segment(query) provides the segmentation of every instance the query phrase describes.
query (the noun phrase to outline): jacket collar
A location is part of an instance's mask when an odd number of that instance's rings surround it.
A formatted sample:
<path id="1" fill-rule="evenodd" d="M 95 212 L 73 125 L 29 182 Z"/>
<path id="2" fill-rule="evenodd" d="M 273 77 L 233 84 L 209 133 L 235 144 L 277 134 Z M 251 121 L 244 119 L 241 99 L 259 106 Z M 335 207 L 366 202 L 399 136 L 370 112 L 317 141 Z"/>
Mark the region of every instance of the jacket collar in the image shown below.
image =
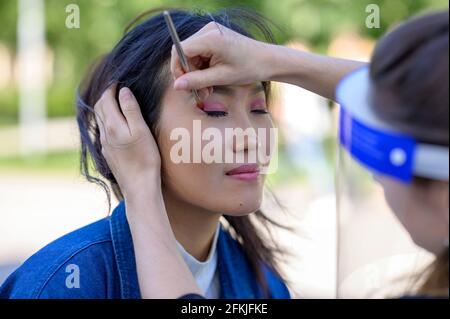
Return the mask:
<path id="1" fill-rule="evenodd" d="M 261 292 L 256 282 L 254 273 L 250 269 L 247 259 L 237 241 L 235 240 L 221 226 L 217 243 L 218 267 L 220 282 L 221 298 L 228 299 L 241 299 L 262 298 Z M 138 281 L 133 244 L 130 230 L 125 211 L 125 204 L 122 200 L 114 210 L 110 219 L 110 229 L 117 267 L 119 275 L 121 291 L 121 298 L 126 299 L 141 299 Z"/>
<path id="2" fill-rule="evenodd" d="M 130 230 L 125 211 L 125 204 L 122 200 L 114 210 L 110 219 L 110 228 L 112 240 L 120 282 L 121 298 L 124 299 L 141 299 L 138 281 L 136 267 L 134 249 Z"/>
<path id="3" fill-rule="evenodd" d="M 255 273 L 250 267 L 247 257 L 245 256 L 239 243 L 226 231 L 222 228 L 219 235 L 218 246 L 218 267 L 221 290 L 221 298 L 228 299 L 249 299 L 262 298 L 263 296 L 256 279 Z"/>

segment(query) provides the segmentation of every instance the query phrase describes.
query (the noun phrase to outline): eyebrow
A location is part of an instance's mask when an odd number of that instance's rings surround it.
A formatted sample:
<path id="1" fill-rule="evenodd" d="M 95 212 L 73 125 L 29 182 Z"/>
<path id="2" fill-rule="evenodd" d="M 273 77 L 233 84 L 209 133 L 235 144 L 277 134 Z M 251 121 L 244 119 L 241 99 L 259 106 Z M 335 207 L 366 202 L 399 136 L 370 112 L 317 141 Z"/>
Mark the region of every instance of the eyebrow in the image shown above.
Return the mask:
<path id="1" fill-rule="evenodd" d="M 229 96 L 233 96 L 235 93 L 235 89 L 231 86 L 223 85 L 225 86 L 213 86 L 213 94 L 217 94 Z M 264 86 L 261 84 L 263 83 L 259 83 L 252 86 L 251 90 L 251 94 L 254 95 L 264 91 Z"/>

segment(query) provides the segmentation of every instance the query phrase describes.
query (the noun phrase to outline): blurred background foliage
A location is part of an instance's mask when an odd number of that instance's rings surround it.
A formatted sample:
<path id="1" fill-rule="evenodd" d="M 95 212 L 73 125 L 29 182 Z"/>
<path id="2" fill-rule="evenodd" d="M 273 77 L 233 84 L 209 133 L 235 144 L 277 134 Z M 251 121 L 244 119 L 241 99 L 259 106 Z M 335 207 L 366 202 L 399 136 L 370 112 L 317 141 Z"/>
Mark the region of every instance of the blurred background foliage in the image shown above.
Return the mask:
<path id="1" fill-rule="evenodd" d="M 87 185 L 79 173 L 79 134 L 76 126 L 74 101 L 77 87 L 95 59 L 111 50 L 120 39 L 127 24 L 144 11 L 161 7 L 179 7 L 212 12 L 223 7 L 247 7 L 259 12 L 274 22 L 279 28 L 273 28 L 278 43 L 327 54 L 350 58 L 367 60 L 377 39 L 400 21 L 417 14 L 436 9 L 448 9 L 448 0 L 44 0 L 46 49 L 45 60 L 46 113 L 51 120 L 47 121 L 45 131 L 45 152 L 22 153 L 22 131 L 29 123 L 18 125 L 18 65 L 17 44 L 18 0 L 0 0 L 0 271 L 0 284 L 7 274 L 33 252 L 61 235 L 105 216 L 106 196 L 99 187 Z M 292 237 L 275 232 L 282 246 L 292 247 L 289 255 L 295 258 L 291 264 L 302 269 L 296 277 L 288 278 L 305 297 L 333 298 L 334 292 L 333 278 L 335 261 L 326 256 L 334 256 L 335 207 L 334 192 L 334 172 L 337 140 L 332 125 L 328 129 L 324 123 L 336 118 L 336 108 L 328 108 L 328 102 L 297 88 L 293 92 L 280 85 L 275 85 L 293 103 L 278 104 L 273 113 L 280 120 L 289 120 L 280 135 L 279 169 L 268 177 L 268 185 L 291 214 L 278 214 L 275 207 L 273 216 L 300 216 L 280 223 L 293 227 Z M 366 8 L 371 3 L 380 7 L 380 29 L 366 28 Z M 78 5 L 80 10 L 80 29 L 66 28 L 67 7 L 70 3 Z M 36 103 L 33 99 L 24 109 L 29 112 Z M 326 110 L 325 114 L 320 112 L 321 106 Z M 92 174 L 99 176 L 93 169 Z"/>
<path id="2" fill-rule="evenodd" d="M 108 52 L 121 37 L 128 22 L 145 10 L 158 7 L 184 7 L 212 11 L 225 7 L 247 7 L 258 11 L 276 23 L 280 27 L 274 29 L 278 42 L 283 43 L 293 40 L 299 40 L 309 45 L 315 51 L 325 53 L 330 40 L 338 33 L 344 31 L 351 31 L 372 39 L 377 39 L 390 27 L 403 19 L 420 12 L 436 9 L 448 8 L 448 0 L 291 0 L 212 0 L 208 1 L 190 0 L 179 1 L 167 0 L 130 0 L 126 1 L 112 0 L 93 1 L 89 0 L 45 0 L 46 38 L 50 60 L 49 75 L 47 83 L 47 115 L 52 118 L 70 116 L 74 114 L 74 96 L 76 88 L 93 60 L 99 56 Z M 18 107 L 17 86 L 14 74 L 15 70 L 14 66 L 16 47 L 17 0 L 0 0 L 0 20 L 2 24 L 0 31 L 0 59 L 6 59 L 10 61 L 11 80 L 0 86 L 0 125 L 16 123 L 18 118 Z M 378 30 L 365 28 L 366 6 L 372 3 L 379 5 L 381 12 L 381 26 Z M 73 3 L 80 7 L 80 29 L 70 29 L 65 26 L 67 14 L 65 10 L 67 5 Z"/>

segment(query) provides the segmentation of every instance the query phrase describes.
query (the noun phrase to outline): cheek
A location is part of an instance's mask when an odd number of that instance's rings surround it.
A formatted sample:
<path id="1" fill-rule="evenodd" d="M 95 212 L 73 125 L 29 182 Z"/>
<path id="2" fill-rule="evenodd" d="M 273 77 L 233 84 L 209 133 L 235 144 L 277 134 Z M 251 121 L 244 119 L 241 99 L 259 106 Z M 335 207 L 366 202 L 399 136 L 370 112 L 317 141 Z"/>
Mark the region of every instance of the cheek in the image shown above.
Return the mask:
<path id="1" fill-rule="evenodd" d="M 267 154 L 271 154 L 272 152 L 273 146 L 272 144 L 277 142 L 277 141 L 273 139 L 277 137 L 277 128 L 274 126 L 272 121 L 270 117 L 265 115 L 260 117 L 262 117 L 262 118 L 258 120 L 257 126 L 255 126 L 256 132 L 257 130 L 259 140 L 262 144 L 264 148 L 263 150 Z M 264 134 L 260 134 L 259 132 L 260 128 Z"/>
<path id="2" fill-rule="evenodd" d="M 162 126 L 158 139 L 159 150 L 160 148 L 162 170 L 161 174 L 164 191 L 169 192 L 177 198 L 194 206 L 197 206 L 210 211 L 221 213 L 227 200 L 222 187 L 223 181 L 223 165 L 219 163 L 206 164 L 202 162 L 198 163 L 186 162 L 177 162 L 172 158 L 174 153 L 172 149 L 177 149 L 176 145 L 180 145 L 180 138 L 173 140 L 170 139 L 171 131 L 177 127 L 185 127 L 189 133 L 189 139 L 186 139 L 188 146 L 185 150 L 189 149 L 190 160 L 193 159 L 192 148 L 194 136 L 190 126 L 185 123 L 175 123 L 174 127 Z M 208 142 L 201 141 L 201 149 Z M 177 154 L 182 155 L 182 153 Z"/>
<path id="3" fill-rule="evenodd" d="M 383 188 L 387 204 L 389 205 L 389 207 L 399 220 L 407 229 L 410 228 L 410 224 L 411 222 L 410 218 L 411 208 L 415 205 L 411 202 L 414 201 L 410 193 L 410 187 L 402 185 L 396 182 L 382 177 L 378 177 L 377 180 L 379 181 Z"/>
<path id="4" fill-rule="evenodd" d="M 160 137 L 158 140 L 161 156 L 162 176 L 162 181 L 166 190 L 176 193 L 177 197 L 181 198 L 185 201 L 200 206 L 204 206 L 206 201 L 210 195 L 207 190 L 215 190 L 220 183 L 220 167 L 216 164 L 207 165 L 203 163 L 179 162 L 174 158 L 174 154 L 181 155 L 185 153 L 173 151 L 179 149 L 176 145 L 180 145 L 180 139 L 170 140 L 171 128 L 161 129 Z M 192 147 L 186 152 L 191 154 L 190 158 L 192 161 Z M 192 145 L 192 134 L 188 144 Z"/>
<path id="5" fill-rule="evenodd" d="M 260 163 L 266 171 L 269 167 L 269 164 L 275 162 L 278 156 L 278 133 L 277 129 L 273 124 L 269 116 L 264 116 L 265 119 L 261 120 L 258 127 L 256 128 L 258 136 L 258 148 L 257 152 L 260 157 Z M 276 169 L 276 166 L 272 166 L 271 169 Z"/>
<path id="6" fill-rule="evenodd" d="M 382 177 L 376 175 L 375 180 L 378 181 L 383 189 L 385 197 L 387 203 L 393 211 L 393 212 L 397 214 L 400 209 L 399 204 L 401 200 L 398 196 L 396 187 L 389 181 Z"/>

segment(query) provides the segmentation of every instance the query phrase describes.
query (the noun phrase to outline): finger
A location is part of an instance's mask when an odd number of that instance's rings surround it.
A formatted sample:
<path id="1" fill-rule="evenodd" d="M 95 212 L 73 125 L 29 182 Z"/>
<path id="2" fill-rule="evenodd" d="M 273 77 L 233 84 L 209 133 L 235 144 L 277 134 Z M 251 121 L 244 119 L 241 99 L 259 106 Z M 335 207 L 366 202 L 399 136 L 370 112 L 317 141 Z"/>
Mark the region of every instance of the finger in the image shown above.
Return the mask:
<path id="1" fill-rule="evenodd" d="M 218 30 L 221 32 L 226 27 L 214 21 L 211 21 L 202 28 L 197 32 L 193 35 L 199 35 L 204 34 L 210 32 L 208 31 Z"/>
<path id="2" fill-rule="evenodd" d="M 198 94 L 201 100 L 206 100 L 212 93 L 212 87 L 207 87 L 209 88 L 203 88 L 198 90 Z"/>
<path id="3" fill-rule="evenodd" d="M 146 126 L 140 107 L 136 99 L 130 89 L 124 86 L 119 93 L 119 101 L 121 109 L 125 117 L 131 135 L 136 135 L 142 128 Z"/>
<path id="4" fill-rule="evenodd" d="M 201 89 L 221 85 L 226 85 L 231 84 L 227 80 L 222 74 L 221 68 L 217 67 L 211 67 L 206 69 L 193 71 L 186 73 L 175 80 L 174 85 L 174 89 L 179 90 L 184 90 Z"/>
<path id="5" fill-rule="evenodd" d="M 206 33 L 200 36 L 200 35 L 195 37 L 191 37 L 181 42 L 181 46 L 183 51 L 187 58 L 192 58 L 197 56 L 204 57 L 211 57 L 216 50 L 217 52 L 217 46 L 219 45 L 217 37 L 217 30 L 213 30 Z"/>
<path id="6" fill-rule="evenodd" d="M 106 134 L 104 126 L 103 115 L 102 111 L 103 95 L 99 99 L 94 106 L 94 112 L 97 125 L 99 131 L 100 139 L 101 143 L 104 144 L 106 140 Z"/>
<path id="7" fill-rule="evenodd" d="M 185 55 L 190 62 L 195 59 L 199 60 L 199 58 L 206 59 L 204 58 L 209 58 L 213 55 L 214 45 L 215 32 L 210 31 L 204 34 L 196 36 L 192 36 L 185 40 L 181 42 L 181 46 Z M 183 67 L 175 47 L 173 44 L 171 54 L 171 60 L 170 65 L 171 71 L 175 79 L 183 75 L 186 71 Z"/>
<path id="8" fill-rule="evenodd" d="M 174 80 L 184 74 L 186 71 L 182 64 L 177 52 L 175 46 L 172 46 L 171 52 L 170 67 L 171 72 L 173 76 Z M 201 56 L 195 56 L 195 55 L 191 57 L 186 56 L 191 70 L 199 69 L 205 62 L 209 61 L 209 57 Z"/>
<path id="9" fill-rule="evenodd" d="M 127 123 L 124 117 L 120 112 L 118 104 L 115 97 L 116 95 L 117 84 L 113 84 L 105 91 L 103 95 L 101 107 L 103 118 L 105 128 L 107 133 L 115 134 L 117 132 L 128 131 Z"/>
<path id="10" fill-rule="evenodd" d="M 172 46 L 171 55 L 170 66 L 171 72 L 174 78 L 175 79 L 179 77 L 185 73 L 185 71 L 181 64 L 181 62 L 177 53 L 176 50 L 175 46 L 174 45 Z"/>

